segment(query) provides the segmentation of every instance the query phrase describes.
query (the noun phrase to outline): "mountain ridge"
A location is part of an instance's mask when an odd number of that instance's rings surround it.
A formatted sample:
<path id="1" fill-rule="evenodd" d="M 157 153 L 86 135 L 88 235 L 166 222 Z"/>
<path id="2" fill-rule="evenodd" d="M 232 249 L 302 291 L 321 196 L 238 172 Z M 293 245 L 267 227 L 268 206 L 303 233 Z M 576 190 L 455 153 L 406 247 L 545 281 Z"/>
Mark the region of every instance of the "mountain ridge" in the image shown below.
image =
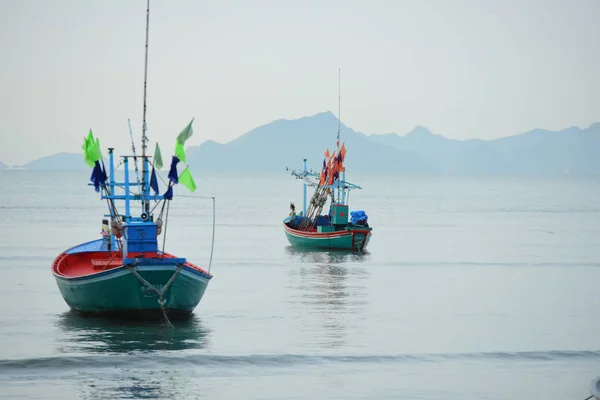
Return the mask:
<path id="1" fill-rule="evenodd" d="M 376 134 L 366 134 L 355 130 L 342 123 L 330 110 L 295 119 L 280 119 L 261 125 L 230 141 L 223 143 L 209 140 L 197 146 L 191 146 L 186 149 L 188 163 L 192 169 L 204 172 L 231 172 L 235 171 L 262 172 L 283 170 L 286 166 L 301 165 L 303 159 L 307 157 L 310 168 L 320 169 L 325 149 L 335 150 L 338 125 L 341 130 L 341 140 L 346 143 L 348 150 L 345 164 L 351 171 L 419 174 L 482 175 L 558 175 L 569 173 L 588 175 L 600 173 L 600 157 L 594 157 L 600 148 L 600 121 L 585 128 L 573 126 L 555 131 L 538 128 L 506 137 L 488 140 L 478 139 L 452 139 L 433 132 L 425 126 L 417 125 L 403 136 L 396 133 Z M 58 153 L 53 155 L 40 158 L 24 165 L 26 169 L 38 170 L 83 169 L 88 168 L 83 161 L 83 154 Z"/>

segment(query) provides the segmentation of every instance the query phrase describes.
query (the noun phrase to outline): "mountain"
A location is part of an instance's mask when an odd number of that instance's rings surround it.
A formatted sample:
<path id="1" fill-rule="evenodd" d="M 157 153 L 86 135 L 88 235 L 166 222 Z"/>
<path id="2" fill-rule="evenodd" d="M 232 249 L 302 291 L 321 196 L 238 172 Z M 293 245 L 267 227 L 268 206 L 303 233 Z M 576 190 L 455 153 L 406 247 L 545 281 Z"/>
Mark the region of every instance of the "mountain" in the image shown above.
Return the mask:
<path id="1" fill-rule="evenodd" d="M 597 155 L 600 150 L 600 123 L 595 123 L 584 129 L 572 127 L 558 131 L 538 129 L 516 135 L 493 140 L 455 140 L 431 133 L 427 128 L 418 126 L 405 136 L 395 134 L 371 135 L 372 140 L 399 150 L 416 153 L 445 174 L 472 175 L 550 176 L 567 173 L 581 175 L 600 175 L 600 159 Z"/>
<path id="2" fill-rule="evenodd" d="M 278 171 L 286 166 L 301 167 L 303 158 L 307 158 L 309 166 L 315 169 L 320 169 L 326 147 L 332 151 L 336 146 L 336 139 L 338 128 L 338 120 L 330 111 L 294 120 L 278 120 L 254 129 L 229 143 L 221 144 L 211 141 L 186 150 L 188 161 L 195 169 L 203 172 L 222 171 Z M 341 124 L 341 136 L 347 147 L 347 160 L 345 164 L 350 170 L 365 172 L 418 173 L 433 173 L 438 172 L 434 166 L 417 154 L 394 149 L 371 140 L 368 136 Z"/>
<path id="3" fill-rule="evenodd" d="M 431 133 L 426 127 L 418 126 L 404 136 L 400 136 L 394 133 L 379 135 L 375 134 L 370 136 L 371 140 L 386 146 L 392 147 L 401 151 L 414 153 L 419 155 L 441 172 L 448 172 L 464 155 L 485 141 L 477 139 L 463 141 L 445 138 L 445 137 Z"/>
<path id="4" fill-rule="evenodd" d="M 597 175 L 600 171 L 600 159 L 598 155 L 600 148 L 600 124 L 595 123 L 584 129 L 573 127 L 554 132 L 540 129 L 535 130 L 508 138 L 497 139 L 494 143 L 497 149 L 504 152 L 515 170 L 521 175 L 555 175 L 565 173 L 580 175 Z"/>
<path id="5" fill-rule="evenodd" d="M 5 169 L 9 166 L 8 165 L 3 163 L 3 162 L 0 161 L 0 169 Z"/>
<path id="6" fill-rule="evenodd" d="M 572 127 L 558 131 L 552 131 L 537 129 L 517 135 L 484 142 L 486 146 L 477 146 L 464 153 L 451 168 L 452 173 L 463 175 L 500 175 L 523 176 L 556 176 L 568 173 L 576 175 L 600 175 L 600 160 L 597 155 L 600 150 L 600 124 L 593 124 L 587 128 Z"/>
<path id="7" fill-rule="evenodd" d="M 23 165 L 28 170 L 49 170 L 53 171 L 60 170 L 70 170 L 74 171 L 79 170 L 91 170 L 89 166 L 84 161 L 83 154 L 63 152 L 40 158 Z"/>
<path id="8" fill-rule="evenodd" d="M 423 126 L 417 126 L 407 134 L 402 136 L 395 133 L 366 135 L 341 124 L 341 138 L 348 150 L 345 165 L 352 173 L 357 172 L 419 174 L 534 176 L 559 176 L 567 173 L 575 175 L 600 175 L 600 123 L 595 123 L 586 128 L 572 127 L 557 131 L 538 129 L 494 140 L 455 140 L 433 133 Z M 186 149 L 187 158 L 192 170 L 200 173 L 225 172 L 275 172 L 284 170 L 285 166 L 301 168 L 303 158 L 307 158 L 309 168 L 320 170 L 326 148 L 335 149 L 339 121 L 331 112 L 325 112 L 293 120 L 280 119 L 256 128 L 225 144 L 210 141 Z M 25 165 L 26 169 L 62 170 L 77 170 L 89 168 L 83 161 L 83 154 L 60 153 L 33 161 Z"/>

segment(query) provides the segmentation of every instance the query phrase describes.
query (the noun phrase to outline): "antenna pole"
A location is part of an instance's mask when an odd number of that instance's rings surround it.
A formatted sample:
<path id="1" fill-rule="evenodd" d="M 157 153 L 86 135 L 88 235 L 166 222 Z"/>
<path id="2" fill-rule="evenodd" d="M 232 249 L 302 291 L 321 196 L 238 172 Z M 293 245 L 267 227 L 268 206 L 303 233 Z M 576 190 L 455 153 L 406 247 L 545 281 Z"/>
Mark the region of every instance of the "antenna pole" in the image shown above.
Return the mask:
<path id="1" fill-rule="evenodd" d="M 339 157 L 340 151 L 340 144 L 341 122 L 341 105 L 340 107 L 341 101 L 341 71 L 342 70 L 338 69 L 338 123 L 337 146 L 337 153 Z M 339 200 L 340 194 L 340 178 L 338 175 L 337 184 L 337 196 Z M 342 196 L 345 197 L 344 193 L 344 189 L 342 187 Z M 345 172 L 344 174 L 344 181 L 345 179 Z"/>
<path id="2" fill-rule="evenodd" d="M 134 163 L 135 170 L 138 186 L 141 185 L 140 180 L 138 166 L 136 152 L 134 139 L 131 126 L 131 122 L 129 118 L 128 119 L 129 132 L 130 134 L 132 144 L 132 148 Z"/>
<path id="3" fill-rule="evenodd" d="M 339 152 L 339 144 L 341 128 L 341 109 L 340 105 L 341 101 L 341 76 L 340 78 L 341 72 L 339 68 L 338 70 L 338 133 L 337 140 L 338 154 Z"/>
<path id="4" fill-rule="evenodd" d="M 144 79 L 143 104 L 143 114 L 142 137 L 142 158 L 143 162 L 142 181 L 142 186 L 141 190 L 143 202 L 143 212 L 149 213 L 149 202 L 147 197 L 146 178 L 148 171 L 148 163 L 146 157 L 146 151 L 148 139 L 146 135 L 147 128 L 146 119 L 146 112 L 147 108 L 146 104 L 147 86 L 148 55 L 149 24 L 149 10 L 150 0 L 147 0 L 146 30 L 145 53 Z"/>

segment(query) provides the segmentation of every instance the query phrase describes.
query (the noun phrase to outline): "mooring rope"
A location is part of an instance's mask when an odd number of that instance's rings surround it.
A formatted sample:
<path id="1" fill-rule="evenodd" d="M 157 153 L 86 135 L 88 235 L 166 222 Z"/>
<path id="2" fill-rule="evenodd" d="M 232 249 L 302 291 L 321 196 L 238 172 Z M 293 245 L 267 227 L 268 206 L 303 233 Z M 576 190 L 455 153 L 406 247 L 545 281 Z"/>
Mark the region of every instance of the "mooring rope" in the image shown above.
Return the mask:
<path id="1" fill-rule="evenodd" d="M 364 243 L 365 243 L 368 236 L 365 234 L 363 238 L 359 243 L 357 249 L 357 250 L 365 252 L 364 251 Z"/>
<path id="2" fill-rule="evenodd" d="M 179 264 L 177 269 L 171 277 L 165 286 L 159 291 L 155 286 L 151 284 L 140 275 L 134 267 L 136 267 L 138 263 L 138 258 L 134 263 L 125 265 L 141 282 L 149 288 L 153 290 L 157 293 L 159 297 L 158 302 L 161 308 L 166 325 L 172 328 L 174 328 L 168 317 L 165 306 L 166 302 L 164 295 L 171 284 L 182 269 L 185 264 Z"/>

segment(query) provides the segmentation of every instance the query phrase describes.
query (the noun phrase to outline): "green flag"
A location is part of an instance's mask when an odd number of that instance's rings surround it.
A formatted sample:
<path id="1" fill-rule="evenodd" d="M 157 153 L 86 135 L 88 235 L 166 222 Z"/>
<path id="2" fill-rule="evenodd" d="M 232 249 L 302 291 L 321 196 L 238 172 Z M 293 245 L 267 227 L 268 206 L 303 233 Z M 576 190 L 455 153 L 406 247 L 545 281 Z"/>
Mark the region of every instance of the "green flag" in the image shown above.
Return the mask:
<path id="1" fill-rule="evenodd" d="M 194 117 L 189 123 L 181 132 L 178 136 L 177 138 L 177 142 L 181 143 L 182 145 L 185 144 L 185 141 L 190 138 L 193 134 L 192 124 L 194 120 Z"/>
<path id="2" fill-rule="evenodd" d="M 159 170 L 162 168 L 163 164 L 162 158 L 160 150 L 159 145 L 160 144 L 156 143 L 154 158 L 154 167 Z"/>
<path id="3" fill-rule="evenodd" d="M 187 187 L 191 192 L 194 192 L 197 188 L 190 171 L 189 170 L 189 166 L 187 166 L 182 172 L 178 178 L 179 183 L 180 183 Z"/>
<path id="4" fill-rule="evenodd" d="M 181 161 L 185 163 L 186 163 L 186 157 L 185 152 L 183 146 L 183 144 L 178 140 L 176 141 L 175 152 L 175 156 Z"/>
<path id="5" fill-rule="evenodd" d="M 92 160 L 92 156 L 91 152 L 94 146 L 94 140 L 91 128 L 88 134 L 88 135 L 84 140 L 82 147 L 84 154 L 84 159 L 87 165 L 91 167 L 94 167 L 94 161 Z"/>
<path id="6" fill-rule="evenodd" d="M 102 156 L 100 144 L 98 137 L 93 144 L 90 154 L 91 159 L 95 164 L 95 161 L 100 161 L 102 160 Z"/>

